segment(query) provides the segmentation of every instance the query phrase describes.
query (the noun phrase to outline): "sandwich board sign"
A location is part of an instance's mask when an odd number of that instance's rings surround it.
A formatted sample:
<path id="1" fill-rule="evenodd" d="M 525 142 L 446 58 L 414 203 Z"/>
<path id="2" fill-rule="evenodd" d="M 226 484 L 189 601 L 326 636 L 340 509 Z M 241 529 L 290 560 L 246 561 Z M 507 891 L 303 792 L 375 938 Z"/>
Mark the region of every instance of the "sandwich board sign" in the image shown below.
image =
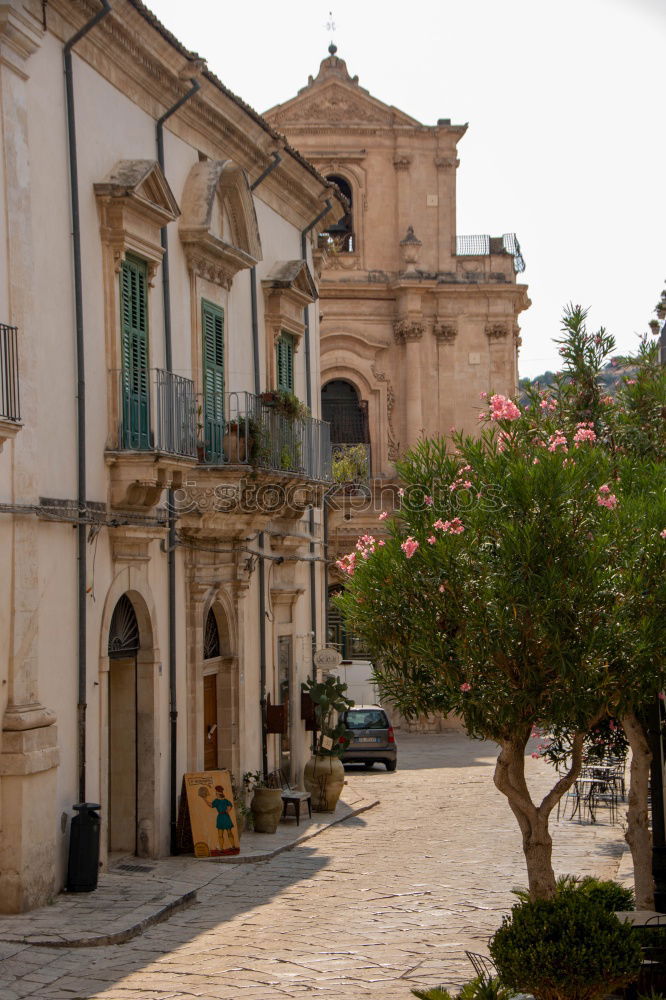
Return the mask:
<path id="1" fill-rule="evenodd" d="M 229 770 L 212 771 L 184 774 L 183 779 L 178 824 L 178 842 L 182 849 L 192 849 L 196 858 L 207 858 L 240 853 L 239 836 Z"/>

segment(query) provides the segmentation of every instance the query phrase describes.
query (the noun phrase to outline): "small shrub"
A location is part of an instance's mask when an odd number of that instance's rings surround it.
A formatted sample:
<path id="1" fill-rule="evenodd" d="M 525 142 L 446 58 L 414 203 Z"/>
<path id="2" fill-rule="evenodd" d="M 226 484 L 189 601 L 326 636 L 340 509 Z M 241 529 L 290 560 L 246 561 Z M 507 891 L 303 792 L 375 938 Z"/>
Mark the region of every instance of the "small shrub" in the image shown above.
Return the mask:
<path id="1" fill-rule="evenodd" d="M 625 887 L 613 880 L 603 880 L 590 876 L 580 877 L 572 875 L 559 876 L 556 882 L 556 897 L 566 892 L 574 892 L 579 893 L 599 905 L 607 912 L 626 911 L 635 909 L 635 900 L 633 890 Z M 513 894 L 523 903 L 530 902 L 529 890 L 522 889 L 514 889 Z"/>
<path id="2" fill-rule="evenodd" d="M 564 891 L 551 900 L 540 900 L 516 905 L 492 939 L 490 951 L 503 983 L 516 990 L 532 993 L 536 1000 L 597 1000 L 617 988 L 628 984 L 636 978 L 641 964 L 641 948 L 631 927 L 622 923 L 577 891 Z"/>
<path id="3" fill-rule="evenodd" d="M 511 1000 L 515 993 L 502 985 L 497 977 L 491 977 L 477 976 L 462 986 L 455 998 L 444 987 L 437 987 L 424 990 L 412 990 L 413 995 L 421 1000 Z"/>

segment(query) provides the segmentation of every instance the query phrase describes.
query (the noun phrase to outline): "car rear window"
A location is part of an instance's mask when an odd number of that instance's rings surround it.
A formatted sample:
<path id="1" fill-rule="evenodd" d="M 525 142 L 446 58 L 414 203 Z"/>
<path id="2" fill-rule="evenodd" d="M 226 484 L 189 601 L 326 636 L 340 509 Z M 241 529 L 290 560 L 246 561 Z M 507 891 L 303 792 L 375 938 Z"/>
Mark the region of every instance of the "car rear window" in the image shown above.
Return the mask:
<path id="1" fill-rule="evenodd" d="M 388 719 L 385 713 L 380 710 L 356 710 L 354 711 L 348 711 L 345 720 L 346 727 L 351 730 L 358 729 L 387 729 L 389 726 Z"/>

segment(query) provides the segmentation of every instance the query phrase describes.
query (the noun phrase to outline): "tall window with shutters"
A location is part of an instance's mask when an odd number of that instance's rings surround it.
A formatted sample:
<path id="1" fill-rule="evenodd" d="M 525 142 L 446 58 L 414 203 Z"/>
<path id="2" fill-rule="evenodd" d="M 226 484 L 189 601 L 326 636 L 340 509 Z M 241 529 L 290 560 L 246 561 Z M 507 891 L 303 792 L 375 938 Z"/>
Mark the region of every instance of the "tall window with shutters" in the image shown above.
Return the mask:
<path id="1" fill-rule="evenodd" d="M 278 339 L 276 345 L 276 365 L 277 389 L 292 393 L 294 392 L 294 337 L 290 334 L 283 332 Z"/>
<path id="2" fill-rule="evenodd" d="M 123 447 L 132 450 L 145 450 L 151 447 L 148 353 L 147 272 L 146 264 L 142 261 L 128 256 L 122 263 L 120 277 L 121 335 L 122 379 L 121 383 L 122 433 Z"/>
<path id="3" fill-rule="evenodd" d="M 224 403 L 224 314 L 222 308 L 202 299 L 203 361 L 203 414 L 205 459 L 209 462 L 223 459 L 223 441 L 225 424 Z"/>

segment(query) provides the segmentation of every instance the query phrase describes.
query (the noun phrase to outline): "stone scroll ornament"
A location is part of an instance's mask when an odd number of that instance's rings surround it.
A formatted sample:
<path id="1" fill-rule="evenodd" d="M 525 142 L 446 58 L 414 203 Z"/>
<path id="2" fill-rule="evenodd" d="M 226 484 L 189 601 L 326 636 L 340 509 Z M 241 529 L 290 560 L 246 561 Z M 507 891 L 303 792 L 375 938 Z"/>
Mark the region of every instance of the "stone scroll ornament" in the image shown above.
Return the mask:
<path id="1" fill-rule="evenodd" d="M 392 421 L 392 416 L 395 403 L 395 395 L 390 381 L 384 372 L 380 372 L 374 365 L 371 368 L 373 376 L 378 382 L 386 384 L 387 392 L 387 422 L 388 432 L 387 436 L 388 450 L 388 457 L 390 461 L 397 461 L 399 457 L 399 443 L 396 439 Z"/>

